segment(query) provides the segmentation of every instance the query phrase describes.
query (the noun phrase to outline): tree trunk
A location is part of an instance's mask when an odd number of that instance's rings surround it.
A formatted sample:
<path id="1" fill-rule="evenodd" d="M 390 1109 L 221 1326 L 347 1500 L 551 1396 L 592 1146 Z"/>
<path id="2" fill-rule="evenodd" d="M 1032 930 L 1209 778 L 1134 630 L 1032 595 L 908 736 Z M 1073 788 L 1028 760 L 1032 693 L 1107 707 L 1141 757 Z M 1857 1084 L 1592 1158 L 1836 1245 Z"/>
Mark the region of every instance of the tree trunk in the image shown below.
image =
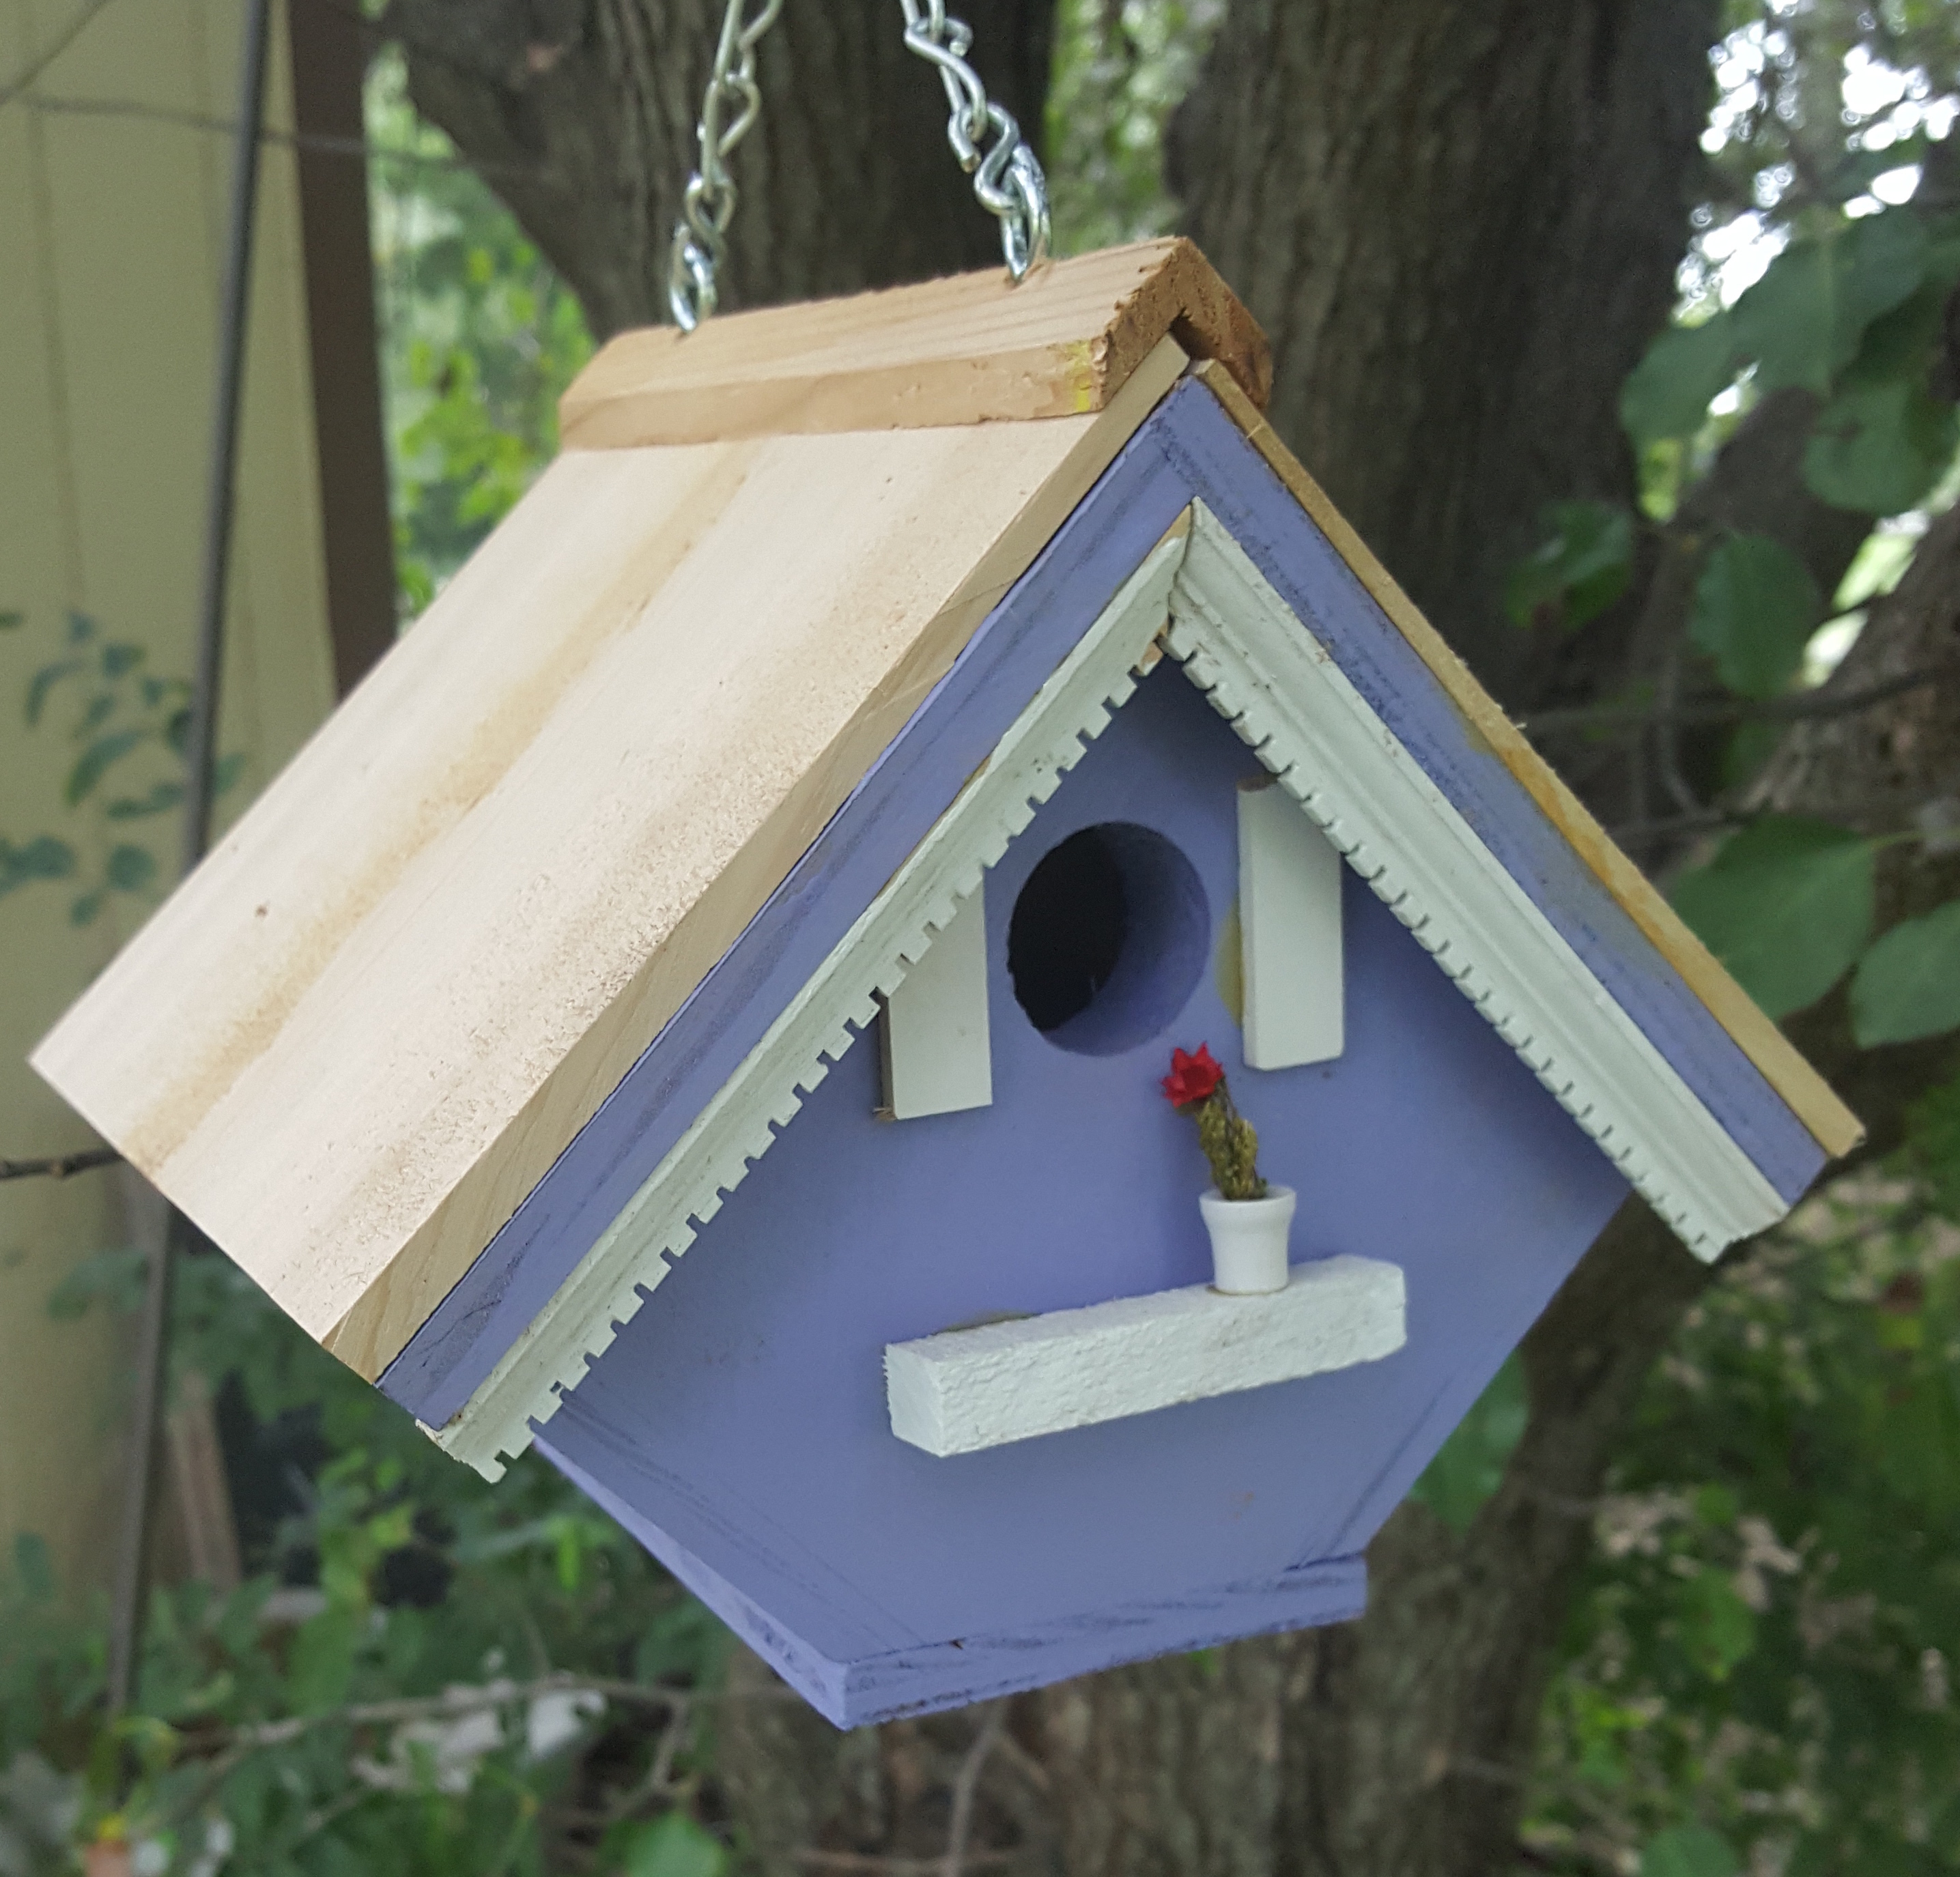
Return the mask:
<path id="1" fill-rule="evenodd" d="M 1510 625 L 1501 586 L 1550 499 L 1633 500 L 1633 468 L 1616 414 L 1620 385 L 1667 315 L 1701 174 L 1714 0 L 1233 0 L 1174 148 L 1190 229 L 1268 327 L 1279 363 L 1274 422 L 1401 581 L 1513 708 L 1586 699 L 1672 651 L 1681 635 L 1684 585 L 1651 543 L 1628 600 L 1574 641 Z M 1090 1877 L 1473 1877 L 1510 1868 L 1551 1653 L 1610 1459 L 1647 1370 L 1710 1277 L 1638 1202 L 1629 1202 L 1526 1340 L 1532 1417 L 1500 1490 L 1461 1535 L 1414 1505 L 1397 1513 L 1370 1548 L 1370 1613 L 1357 1624 L 1122 1670 L 1014 1702 L 1004 1729 L 953 1716 L 842 1739 L 800 1709 L 735 1704 L 717 1749 L 726 1793 L 756 1861 L 773 1874 L 943 1848 L 953 1781 L 978 1751 L 975 1847 L 1018 1845 L 1017 1868 Z M 714 0 L 393 0 L 383 27 L 406 44 L 413 96 L 485 171 L 574 286 L 601 333 L 663 316 L 667 251 L 718 7 Z M 832 7 L 798 0 L 765 45 L 762 122 L 741 151 L 729 303 L 837 291 L 993 260 L 997 237 L 946 151 L 939 88 L 902 47 L 890 0 Z M 1778 803 L 1831 813 L 1844 788 L 1953 792 L 1954 692 L 1927 689 L 1894 714 L 1800 733 L 1771 778 Z M 1685 512 L 1775 534 L 1805 554 L 1828 587 L 1865 529 L 1805 496 L 1797 471 L 1811 412 L 1798 393 L 1761 406 Z M 1960 586 L 1960 539 L 1947 527 L 1896 600 L 1879 607 L 1850 670 L 1887 674 L 1951 645 Z M 1936 1052 L 1853 1051 L 1840 995 L 1793 1026 L 1885 1141 Z M 969 5 L 984 72 L 1026 126 L 1039 124 L 1050 11 L 1040 0 Z M 1638 765 L 1614 760 L 1577 778 L 1609 814 L 1639 813 Z M 1927 874 L 1898 856 L 1892 902 L 1911 904 Z"/>
<path id="2" fill-rule="evenodd" d="M 596 336 L 667 320 L 669 240 L 696 157 L 695 130 L 723 10 L 722 0 L 392 0 L 378 29 L 405 49 L 412 100 L 479 167 L 581 300 Z M 945 140 L 946 100 L 933 69 L 903 46 L 902 14 L 891 0 L 829 0 L 788 5 L 759 49 L 762 116 L 730 162 L 740 194 L 721 294 L 723 307 L 832 294 L 988 265 L 1001 256 L 997 223 L 978 206 Z M 1053 0 L 977 0 L 961 9 L 977 35 L 972 58 L 994 97 L 1037 139 L 1045 89 Z"/>

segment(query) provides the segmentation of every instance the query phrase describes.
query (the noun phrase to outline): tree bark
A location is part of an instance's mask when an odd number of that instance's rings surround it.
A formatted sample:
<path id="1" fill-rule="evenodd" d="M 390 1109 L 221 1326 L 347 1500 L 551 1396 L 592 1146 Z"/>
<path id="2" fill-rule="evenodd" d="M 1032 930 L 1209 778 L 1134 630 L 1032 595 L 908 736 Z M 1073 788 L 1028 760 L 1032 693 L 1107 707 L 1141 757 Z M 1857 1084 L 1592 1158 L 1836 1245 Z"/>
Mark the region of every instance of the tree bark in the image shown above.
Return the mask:
<path id="1" fill-rule="evenodd" d="M 1187 227 L 1265 325 L 1281 364 L 1271 417 L 1352 524 L 1503 701 L 1518 710 L 1540 701 L 1547 647 L 1505 622 L 1498 603 L 1506 571 L 1534 544 L 1545 504 L 1579 497 L 1631 504 L 1634 466 L 1617 417 L 1619 387 L 1666 317 L 1704 170 L 1699 142 L 1711 96 L 1707 53 L 1717 27 L 1712 0 L 1235 0 L 1196 89 L 1172 127 L 1171 181 L 1185 199 Z"/>
<path id="2" fill-rule="evenodd" d="M 696 157 L 695 130 L 723 10 L 721 0 L 391 0 L 378 30 L 404 47 L 412 100 L 478 167 L 581 299 L 596 337 L 667 320 L 669 240 Z M 721 293 L 724 308 L 850 291 L 986 265 L 1000 257 L 998 224 L 978 206 L 945 140 L 946 102 L 934 71 L 903 46 L 899 10 L 888 0 L 830 0 L 787 6 L 759 48 L 762 116 L 730 161 L 740 195 Z M 1037 138 L 1045 92 L 1054 0 L 975 0 L 962 10 L 977 34 L 973 59 L 994 96 Z"/>

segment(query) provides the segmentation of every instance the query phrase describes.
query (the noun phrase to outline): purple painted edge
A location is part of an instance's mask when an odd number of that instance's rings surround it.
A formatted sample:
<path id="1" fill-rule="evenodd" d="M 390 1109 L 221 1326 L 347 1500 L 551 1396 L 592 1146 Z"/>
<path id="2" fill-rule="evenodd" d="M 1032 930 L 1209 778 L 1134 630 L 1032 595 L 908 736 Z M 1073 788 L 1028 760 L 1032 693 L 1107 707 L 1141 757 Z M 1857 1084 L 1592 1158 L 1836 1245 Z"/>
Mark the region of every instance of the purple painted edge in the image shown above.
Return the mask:
<path id="1" fill-rule="evenodd" d="M 1203 499 L 1510 873 L 1787 1201 L 1800 1197 L 1827 1157 L 1808 1130 L 1497 759 L 1475 738 L 1431 672 L 1208 390 L 1187 381 L 1159 405 L 1002 601 L 751 922 L 379 1379 L 383 1392 L 425 1421 L 441 1425 L 460 1409 L 938 817 L 1111 597 L 1191 498 Z"/>
<path id="2" fill-rule="evenodd" d="M 1182 400 L 1157 427 L 1162 444 L 1192 488 L 1335 658 L 1342 671 L 1522 889 L 1787 1203 L 1800 1198 L 1828 1157 L 1806 1126 L 1488 745 L 1472 730 L 1422 658 L 1216 399 Z"/>
<path id="3" fill-rule="evenodd" d="M 839 1662 L 816 1650 L 775 1621 L 729 1582 L 539 1436 L 535 1445 L 556 1468 L 625 1527 L 682 1583 L 832 1723 L 843 1729 L 949 1709 L 1128 1663 L 1221 1644 L 1244 1637 L 1349 1621 L 1362 1615 L 1366 1603 L 1366 1560 L 1358 1554 L 1296 1567 L 1268 1579 L 1193 1592 L 1176 1599 L 1141 1603 L 1007 1634 L 962 1638 Z"/>

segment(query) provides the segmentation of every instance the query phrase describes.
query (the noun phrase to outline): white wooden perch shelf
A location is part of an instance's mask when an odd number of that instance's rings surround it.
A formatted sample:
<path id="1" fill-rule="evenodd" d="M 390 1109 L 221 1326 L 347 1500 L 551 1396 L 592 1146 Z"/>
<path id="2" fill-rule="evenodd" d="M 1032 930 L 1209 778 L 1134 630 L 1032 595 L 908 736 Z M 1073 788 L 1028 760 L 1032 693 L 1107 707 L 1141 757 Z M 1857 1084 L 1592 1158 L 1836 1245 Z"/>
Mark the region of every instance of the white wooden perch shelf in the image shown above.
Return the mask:
<path id="1" fill-rule="evenodd" d="M 897 1437 L 937 1456 L 970 1452 L 1379 1360 L 1405 1342 L 1405 1287 L 1401 1268 L 1384 1261 L 1344 1255 L 1295 1265 L 1286 1290 L 1257 1296 L 1227 1296 L 1204 1284 L 948 1331 L 885 1348 L 889 1422 Z"/>

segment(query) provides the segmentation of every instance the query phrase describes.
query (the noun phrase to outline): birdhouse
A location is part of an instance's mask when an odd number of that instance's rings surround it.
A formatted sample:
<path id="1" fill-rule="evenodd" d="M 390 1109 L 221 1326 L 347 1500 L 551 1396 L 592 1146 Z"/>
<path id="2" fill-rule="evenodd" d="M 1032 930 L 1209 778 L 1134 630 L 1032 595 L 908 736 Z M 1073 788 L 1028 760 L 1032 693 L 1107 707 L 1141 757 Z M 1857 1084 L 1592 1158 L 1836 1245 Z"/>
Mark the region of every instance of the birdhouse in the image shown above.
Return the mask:
<path id="1" fill-rule="evenodd" d="M 839 1725 L 941 1707 L 1163 1653 L 1354 1616 L 1363 1606 L 1365 1545 L 1631 1189 L 1704 1258 L 1783 1216 L 1858 1125 L 1494 708 L 1262 420 L 1268 357 L 1258 329 L 1192 247 L 1173 241 L 1062 262 L 1013 285 L 992 273 L 614 339 L 565 397 L 562 453 L 425 615 L 40 1048 L 40 1072 L 304 1328 L 484 1474 L 535 1445 Z M 1207 1236 L 1199 1135 L 1163 1091 L 1175 1050 L 1223 1069 L 1268 1180 L 1297 1195 L 1274 1280 L 1235 1283 Z"/>

